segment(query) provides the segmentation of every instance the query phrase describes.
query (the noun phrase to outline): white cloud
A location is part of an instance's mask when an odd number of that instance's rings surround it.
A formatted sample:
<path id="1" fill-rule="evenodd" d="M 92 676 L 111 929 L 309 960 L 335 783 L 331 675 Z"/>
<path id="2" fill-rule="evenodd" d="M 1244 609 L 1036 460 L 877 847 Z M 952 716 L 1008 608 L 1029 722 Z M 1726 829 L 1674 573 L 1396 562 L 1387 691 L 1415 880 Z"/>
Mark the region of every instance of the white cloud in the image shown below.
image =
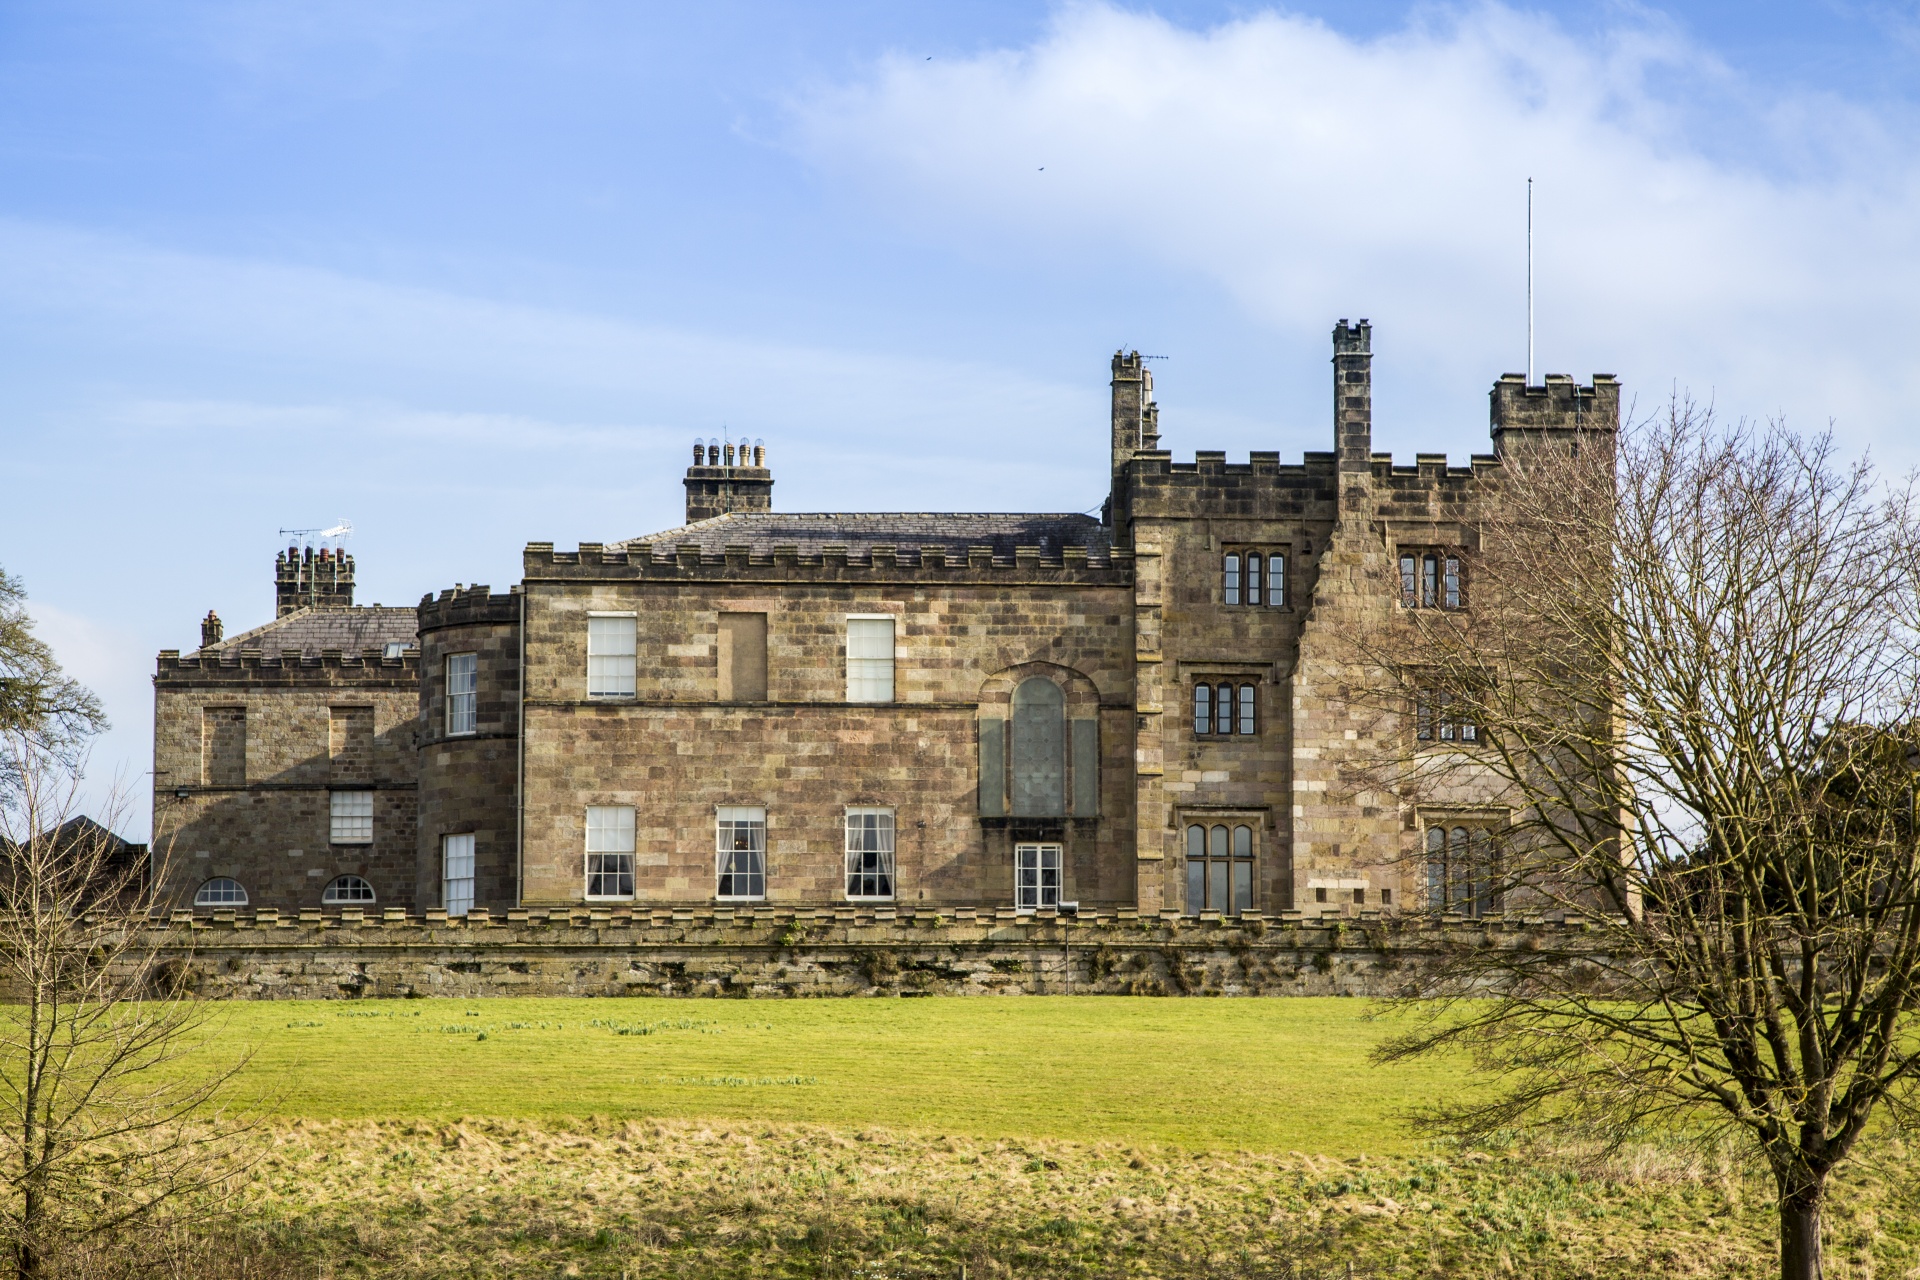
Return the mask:
<path id="1" fill-rule="evenodd" d="M 1254 318 L 1317 345 L 1334 316 L 1371 316 L 1386 394 L 1417 418 L 1423 385 L 1485 385 L 1524 361 L 1524 185 L 1537 179 L 1540 368 L 1620 373 L 1647 404 L 1677 382 L 1739 413 L 1783 412 L 1804 427 L 1836 417 L 1844 437 L 1904 466 L 1920 460 L 1904 422 L 1920 373 L 1910 354 L 1920 318 L 1920 157 L 1893 122 L 1831 99 L 1770 97 L 1655 23 L 1623 27 L 1599 43 L 1576 40 L 1549 21 L 1497 5 L 1428 14 L 1382 39 L 1355 40 L 1308 19 L 1270 12 L 1200 32 L 1096 3 L 1066 9 L 1035 46 L 957 61 L 886 60 L 863 82 L 820 92 L 795 103 L 796 148 L 928 230 L 982 253 L 1145 263 L 1209 277 Z"/>

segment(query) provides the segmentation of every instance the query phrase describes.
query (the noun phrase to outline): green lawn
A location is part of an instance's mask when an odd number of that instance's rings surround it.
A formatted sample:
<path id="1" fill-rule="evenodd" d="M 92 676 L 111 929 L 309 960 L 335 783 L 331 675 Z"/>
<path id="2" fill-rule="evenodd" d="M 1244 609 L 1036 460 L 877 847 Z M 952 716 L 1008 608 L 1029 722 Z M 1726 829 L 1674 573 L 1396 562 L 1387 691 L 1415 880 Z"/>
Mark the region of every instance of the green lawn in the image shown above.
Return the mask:
<path id="1" fill-rule="evenodd" d="M 250 1045 L 256 1054 L 245 1078 L 281 1116 L 320 1119 L 640 1117 L 705 1117 L 903 1128 L 939 1133 L 1173 1144 L 1192 1149 L 1296 1150 L 1340 1157 L 1407 1153 L 1421 1146 L 1399 1117 L 1410 1105 L 1461 1090 L 1462 1074 L 1443 1065 L 1379 1068 L 1366 1058 L 1387 1027 L 1366 1021 L 1367 1002 L 1351 999 L 1165 999 L 1020 997 L 718 1002 L 656 999 L 524 999 L 236 1003 L 217 1010 L 223 1045 Z"/>

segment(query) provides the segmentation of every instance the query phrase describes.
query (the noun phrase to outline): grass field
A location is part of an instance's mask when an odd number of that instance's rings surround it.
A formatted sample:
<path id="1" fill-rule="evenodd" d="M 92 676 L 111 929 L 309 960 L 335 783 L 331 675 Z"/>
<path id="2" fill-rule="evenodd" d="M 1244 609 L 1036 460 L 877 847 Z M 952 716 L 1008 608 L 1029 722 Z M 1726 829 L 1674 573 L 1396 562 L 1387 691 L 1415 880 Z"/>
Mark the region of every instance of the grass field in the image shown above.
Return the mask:
<path id="1" fill-rule="evenodd" d="M 1690 1155 L 1652 1146 L 1605 1158 L 1571 1149 L 1456 1150 L 1419 1141 L 1398 1118 L 1409 1105 L 1457 1096 L 1468 1084 L 1457 1066 L 1375 1069 L 1366 1052 L 1392 1025 L 1368 1021 L 1360 1000 L 971 999 L 746 1002 L 635 999 L 264 1003 L 221 1006 L 215 1054 L 252 1046 L 245 1085 L 272 1114 L 225 1215 L 187 1229 L 178 1280 L 325 1280 L 348 1277 L 848 1278 L 902 1280 L 1002 1277 L 1299 1278 L 1555 1277 L 1763 1277 L 1773 1272 L 1773 1217 L 1768 1186 L 1729 1152 Z M 1886 1143 L 1837 1181 L 1828 1215 L 1830 1278 L 1920 1277 L 1920 1198 L 1904 1148 Z"/>
<path id="2" fill-rule="evenodd" d="M 875 1124 L 984 1137 L 1045 1137 L 1348 1156 L 1410 1152 L 1419 1145 L 1398 1118 L 1408 1107 L 1460 1091 L 1462 1074 L 1445 1066 L 1375 1068 L 1365 1056 L 1386 1030 L 1354 999 L 1182 1000 L 1026 997 L 753 1002 L 646 999 L 236 1003 L 221 1010 L 223 1041 L 255 1047 L 249 1082 L 268 1091 L 276 1114 L 307 1118 L 718 1117 L 859 1126 Z"/>

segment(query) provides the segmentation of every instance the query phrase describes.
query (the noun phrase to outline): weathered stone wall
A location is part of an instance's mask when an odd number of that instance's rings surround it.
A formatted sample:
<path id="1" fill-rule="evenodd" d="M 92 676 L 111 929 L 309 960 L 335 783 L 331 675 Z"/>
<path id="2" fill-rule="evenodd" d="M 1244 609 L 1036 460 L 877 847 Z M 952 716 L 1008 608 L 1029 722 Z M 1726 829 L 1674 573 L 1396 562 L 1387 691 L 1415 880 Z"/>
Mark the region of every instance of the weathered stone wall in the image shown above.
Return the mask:
<path id="1" fill-rule="evenodd" d="M 478 586 L 421 601 L 418 612 L 421 659 L 419 695 L 419 805 L 416 901 L 423 907 L 442 907 L 442 841 L 449 834 L 475 835 L 475 905 L 501 912 L 517 904 L 518 786 L 520 715 L 520 594 L 490 595 L 487 586 Z M 474 732 L 464 735 L 449 735 L 446 693 L 447 657 L 464 653 L 476 654 L 477 696 Z"/>
<path id="2" fill-rule="evenodd" d="M 1542 931 L 1567 932 L 1539 921 L 1412 928 L 1373 915 L 1350 921 L 1139 917 L 1130 911 L 1066 918 L 983 911 L 762 909 L 511 912 L 505 919 L 482 912 L 461 921 L 353 911 L 276 919 L 224 913 L 157 924 L 154 936 L 169 970 L 203 997 L 238 999 L 631 995 L 761 997 L 1068 994 L 1389 996 L 1403 993 L 1413 971 L 1449 945 L 1532 946 Z"/>
<path id="3" fill-rule="evenodd" d="M 320 906 L 324 886 L 340 874 L 359 874 L 373 884 L 379 903 L 411 908 L 415 900 L 417 828 L 414 739 L 420 680 L 418 659 L 332 653 L 303 659 L 297 653 L 273 658 L 250 651 L 227 658 L 162 652 L 155 680 L 155 851 L 167 867 L 166 890 L 177 902 L 190 902 L 196 888 L 211 877 L 228 876 L 242 883 L 252 906 L 291 910 Z M 372 845 L 333 845 L 330 839 L 330 795 L 345 786 L 375 792 Z M 235 769 L 235 742 L 244 764 Z"/>
<path id="4" fill-rule="evenodd" d="M 844 808 L 857 805 L 892 806 L 896 815 L 897 900 L 904 905 L 1012 904 L 1015 820 L 979 818 L 977 718 L 1004 714 L 1005 685 L 1016 671 L 1048 672 L 1066 691 L 1069 715 L 1099 720 L 1099 816 L 1057 823 L 1066 858 L 1063 898 L 1109 907 L 1133 902 L 1130 588 L 1126 569 L 1053 559 L 947 567 L 933 556 L 801 557 L 658 559 L 586 549 L 571 555 L 535 547 L 527 563 L 524 900 L 534 906 L 583 900 L 584 811 L 591 804 L 634 805 L 638 897 L 644 901 L 710 903 L 715 892 L 714 811 L 716 805 L 764 805 L 768 814 L 768 901 L 832 903 L 845 896 Z M 629 702 L 585 698 L 589 611 L 632 611 L 639 617 L 638 695 Z M 719 701 L 719 614 L 764 613 L 768 618 L 768 698 L 758 702 Z M 876 705 L 846 701 L 846 616 L 851 613 L 895 617 L 894 702 Z"/>

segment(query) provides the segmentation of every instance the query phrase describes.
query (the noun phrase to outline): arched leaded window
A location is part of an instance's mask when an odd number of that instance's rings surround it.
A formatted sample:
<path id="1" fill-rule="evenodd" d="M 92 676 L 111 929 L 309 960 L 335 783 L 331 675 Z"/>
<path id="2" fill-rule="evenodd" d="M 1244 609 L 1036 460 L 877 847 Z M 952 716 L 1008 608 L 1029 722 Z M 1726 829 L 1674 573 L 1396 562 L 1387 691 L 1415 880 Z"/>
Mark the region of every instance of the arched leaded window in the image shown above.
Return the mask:
<path id="1" fill-rule="evenodd" d="M 234 907 L 247 905 L 249 899 L 242 885 L 230 878 L 218 877 L 209 880 L 200 886 L 194 898 L 194 906 L 199 907 Z"/>
<path id="2" fill-rule="evenodd" d="M 1065 815 L 1065 698 L 1058 684 L 1038 675 L 1022 681 L 1013 692 L 1011 781 L 1012 815 L 1019 817 L 1048 817 Z"/>
<path id="3" fill-rule="evenodd" d="M 370 904 L 375 901 L 375 893 L 370 883 L 362 877 L 355 875 L 343 875 L 337 877 L 326 886 L 322 896 L 323 905 L 359 905 Z"/>
<path id="4" fill-rule="evenodd" d="M 979 720 L 979 804 L 982 817 L 1096 817 L 1099 811 L 1099 721 L 1091 715 L 1069 719 L 1067 695 L 1060 684 L 1042 675 L 1022 679 L 1011 693 L 1011 718 L 983 713 Z"/>

